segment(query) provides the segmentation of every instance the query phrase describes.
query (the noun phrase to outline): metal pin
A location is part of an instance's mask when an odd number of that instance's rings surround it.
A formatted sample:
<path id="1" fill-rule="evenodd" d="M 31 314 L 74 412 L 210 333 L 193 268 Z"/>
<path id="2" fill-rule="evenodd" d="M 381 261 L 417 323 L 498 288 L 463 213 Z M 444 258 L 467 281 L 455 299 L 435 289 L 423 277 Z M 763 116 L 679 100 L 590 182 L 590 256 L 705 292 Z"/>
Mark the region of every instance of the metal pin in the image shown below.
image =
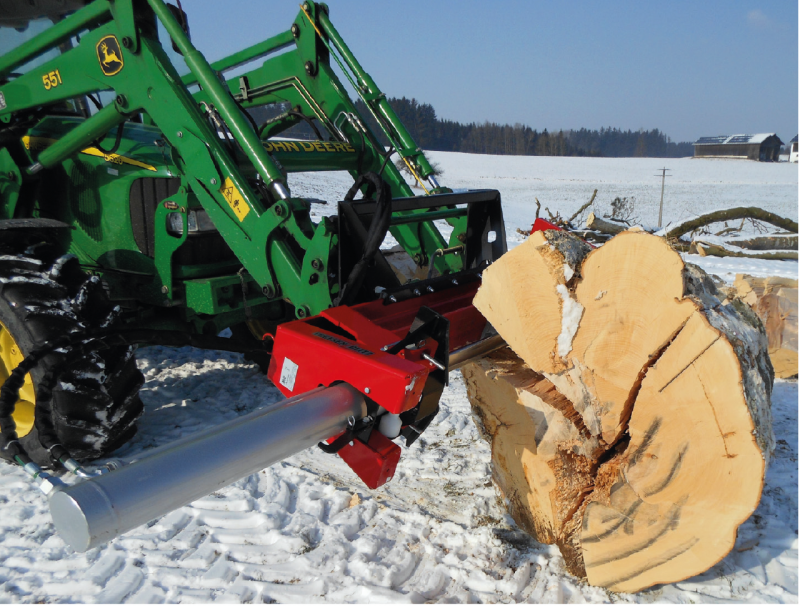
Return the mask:
<path id="1" fill-rule="evenodd" d="M 445 366 L 426 353 L 424 353 L 422 357 L 426 360 L 428 361 L 440 370 L 445 371 Z"/>

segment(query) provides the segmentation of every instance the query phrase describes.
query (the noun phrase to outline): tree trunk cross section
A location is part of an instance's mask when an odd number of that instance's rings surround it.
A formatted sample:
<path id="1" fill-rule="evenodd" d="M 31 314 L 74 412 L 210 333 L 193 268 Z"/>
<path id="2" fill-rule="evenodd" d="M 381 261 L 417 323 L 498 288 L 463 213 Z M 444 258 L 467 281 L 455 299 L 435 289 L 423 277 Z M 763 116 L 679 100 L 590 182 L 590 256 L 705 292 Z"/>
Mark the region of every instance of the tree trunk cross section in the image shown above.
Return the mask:
<path id="1" fill-rule="evenodd" d="M 659 583 L 675 582 L 703 572 L 723 558 L 733 547 L 738 526 L 752 514 L 758 503 L 773 442 L 770 402 L 773 375 L 764 328 L 755 313 L 738 298 L 723 304 L 713 282 L 697 267 L 685 264 L 663 239 L 645 233 L 623 232 L 596 251 L 565 232 L 538 232 L 486 270 L 475 303 L 510 346 L 463 368 L 476 422 L 492 445 L 493 477 L 518 525 L 542 542 L 558 544 L 570 572 L 615 591 L 638 591 Z"/>

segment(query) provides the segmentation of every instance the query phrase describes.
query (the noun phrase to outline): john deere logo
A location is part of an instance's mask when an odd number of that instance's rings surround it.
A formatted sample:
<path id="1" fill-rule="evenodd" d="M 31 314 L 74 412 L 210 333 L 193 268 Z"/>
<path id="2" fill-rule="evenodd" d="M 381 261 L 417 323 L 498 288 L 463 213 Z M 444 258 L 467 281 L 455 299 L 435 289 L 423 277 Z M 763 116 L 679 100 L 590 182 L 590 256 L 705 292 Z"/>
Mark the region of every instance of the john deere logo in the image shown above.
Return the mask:
<path id="1" fill-rule="evenodd" d="M 96 46 L 97 54 L 102 71 L 107 76 L 112 76 L 120 72 L 124 65 L 122 54 L 119 43 L 114 35 L 109 35 L 102 38 Z"/>

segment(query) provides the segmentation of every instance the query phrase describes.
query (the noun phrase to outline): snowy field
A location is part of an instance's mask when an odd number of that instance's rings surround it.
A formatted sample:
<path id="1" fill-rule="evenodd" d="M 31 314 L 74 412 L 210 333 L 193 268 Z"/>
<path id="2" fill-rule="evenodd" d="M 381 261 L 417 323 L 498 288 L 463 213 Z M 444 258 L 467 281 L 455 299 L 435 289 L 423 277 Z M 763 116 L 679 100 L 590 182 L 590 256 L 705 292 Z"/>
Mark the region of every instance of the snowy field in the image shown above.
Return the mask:
<path id="1" fill-rule="evenodd" d="M 490 452 L 471 421 L 463 380 L 455 372 L 443 396 L 440 416 L 417 443 L 404 452 L 394 480 L 377 491 L 368 490 L 339 459 L 312 448 L 85 554 L 74 554 L 53 531 L 45 500 L 18 468 L 0 465 L 0 602 L 176 603 L 181 602 L 471 602 L 798 603 L 798 382 L 777 380 L 772 396 L 777 446 L 757 512 L 742 526 L 733 552 L 707 572 L 683 582 L 656 587 L 637 595 L 615 594 L 589 586 L 566 573 L 557 547 L 537 545 L 514 527 L 490 481 Z M 529 227 L 535 213 L 535 198 L 561 216 L 569 216 L 597 190 L 600 208 L 618 196 L 635 197 L 641 222 L 655 224 L 661 183 L 655 168 L 672 168 L 665 195 L 665 217 L 672 222 L 715 208 L 754 204 L 797 220 L 798 165 L 710 160 L 520 158 L 436 153 L 431 156 L 445 170 L 441 182 L 453 188 L 496 188 L 502 192 L 510 246 L 522 240 L 515 229 Z M 115 454 L 125 461 L 149 448 L 225 421 L 281 398 L 277 391 L 256 368 L 235 354 L 152 347 L 139 350 L 139 364 L 147 379 L 142 395 L 146 408 L 137 437 Z M 797 277 L 798 263 L 685 257 L 731 283 L 736 272 Z M 319 174 L 291 178 L 294 194 L 336 201 L 351 184 L 347 175 Z M 329 205 L 314 211 L 326 214 L 334 209 Z"/>

